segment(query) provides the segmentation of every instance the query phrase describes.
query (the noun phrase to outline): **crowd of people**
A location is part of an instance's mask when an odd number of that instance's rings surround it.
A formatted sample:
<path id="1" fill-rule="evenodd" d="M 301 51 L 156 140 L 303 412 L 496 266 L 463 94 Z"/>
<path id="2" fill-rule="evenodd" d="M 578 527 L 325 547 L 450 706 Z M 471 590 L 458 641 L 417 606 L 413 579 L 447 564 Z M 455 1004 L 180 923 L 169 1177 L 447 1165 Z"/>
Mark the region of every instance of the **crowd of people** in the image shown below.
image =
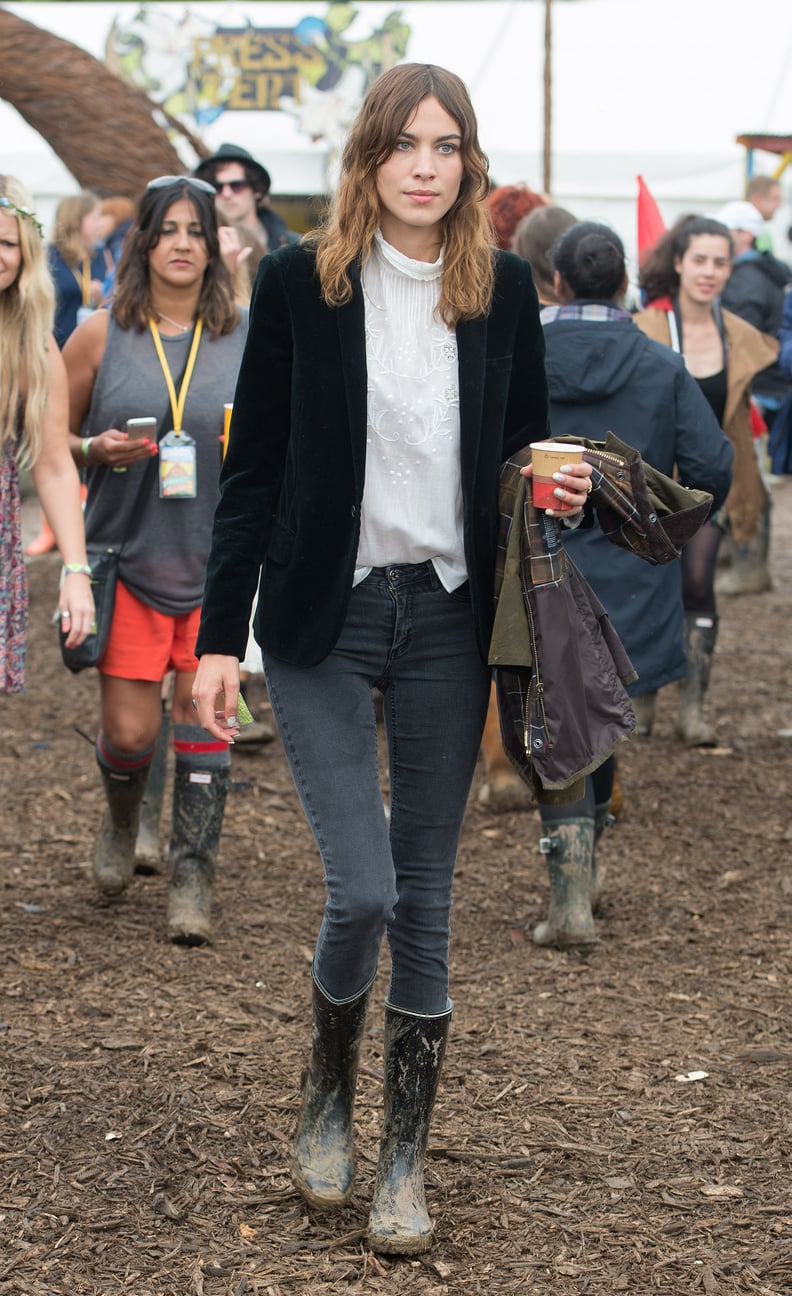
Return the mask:
<path id="1" fill-rule="evenodd" d="M 641 266 L 642 310 L 628 311 L 626 252 L 613 229 L 577 218 L 521 184 L 492 190 L 467 89 L 451 71 L 408 63 L 381 74 L 367 94 L 344 148 L 341 179 L 325 224 L 299 239 L 271 206 L 269 172 L 245 150 L 225 143 L 190 174 L 152 177 L 135 204 L 83 194 L 62 200 L 48 250 L 30 196 L 14 178 L 0 175 L 0 426 L 1 442 L 0 690 L 23 688 L 27 611 L 18 472 L 27 463 L 64 563 L 58 609 L 66 645 L 76 647 L 95 629 L 88 554 L 114 549 L 118 561 L 112 624 L 98 664 L 101 715 L 95 753 L 106 800 L 92 867 L 99 892 L 118 897 L 134 880 L 147 789 L 161 781 L 166 693 L 175 755 L 167 931 L 176 944 L 211 942 L 211 899 L 233 745 L 245 710 L 239 675 L 248 648 L 251 608 L 273 716 L 322 863 L 326 900 L 312 965 L 312 1040 L 292 1158 L 293 1181 L 310 1204 L 327 1209 L 348 1202 L 354 1183 L 353 1111 L 360 1046 L 384 938 L 392 959 L 384 1022 L 385 1113 L 369 1225 L 370 1245 L 383 1253 L 420 1254 L 433 1242 L 423 1183 L 423 1158 L 452 1017 L 448 957 L 454 863 L 482 739 L 493 810 L 503 758 L 493 700 L 492 628 L 507 622 L 529 680 L 539 680 L 539 647 L 525 626 L 526 606 L 562 585 L 570 558 L 589 583 L 637 669 L 615 701 L 621 720 L 539 804 L 550 889 L 548 917 L 533 931 L 536 944 L 586 948 L 596 940 L 597 844 L 611 818 L 616 745 L 629 727 L 650 735 L 658 689 L 680 681 L 679 738 L 692 747 L 716 742 L 704 709 L 717 638 L 716 563 L 724 536 L 731 550 L 733 592 L 764 587 L 770 514 L 766 471 L 755 451 L 751 416 L 784 420 L 784 383 L 792 383 L 790 274 L 762 243 L 764 218 L 750 201 L 677 221 Z M 529 446 L 550 436 L 565 439 L 548 511 L 533 508 Z M 390 806 L 381 799 L 375 694 L 380 695 L 390 773 Z M 602 681 L 582 678 L 569 695 L 582 712 Z M 221 457 L 224 407 L 233 401 L 225 459 Z"/>

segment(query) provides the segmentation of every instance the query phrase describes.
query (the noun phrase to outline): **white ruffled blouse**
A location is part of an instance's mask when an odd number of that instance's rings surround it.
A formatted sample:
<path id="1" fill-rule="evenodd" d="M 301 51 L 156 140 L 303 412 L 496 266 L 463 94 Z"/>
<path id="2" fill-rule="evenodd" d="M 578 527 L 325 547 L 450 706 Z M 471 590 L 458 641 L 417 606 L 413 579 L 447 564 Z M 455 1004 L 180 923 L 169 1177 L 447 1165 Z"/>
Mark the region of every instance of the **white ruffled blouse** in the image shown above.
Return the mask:
<path id="1" fill-rule="evenodd" d="M 458 358 L 455 332 L 436 316 L 443 259 L 431 264 L 410 259 L 388 244 L 378 232 L 373 250 L 362 270 L 365 311 L 368 415 L 365 482 L 355 580 L 356 585 L 375 567 L 431 561 L 443 586 L 450 592 L 468 579 L 464 555 L 460 456 Z"/>

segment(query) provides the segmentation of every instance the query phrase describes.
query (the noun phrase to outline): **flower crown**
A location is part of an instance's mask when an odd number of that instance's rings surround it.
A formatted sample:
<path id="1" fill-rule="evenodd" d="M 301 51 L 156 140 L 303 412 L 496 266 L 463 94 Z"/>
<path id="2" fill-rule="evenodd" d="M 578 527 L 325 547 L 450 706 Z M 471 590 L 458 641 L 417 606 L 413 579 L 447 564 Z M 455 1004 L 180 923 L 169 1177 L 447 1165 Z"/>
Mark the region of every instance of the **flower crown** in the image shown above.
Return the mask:
<path id="1" fill-rule="evenodd" d="M 29 220 L 35 227 L 38 231 L 39 235 L 43 237 L 44 228 L 42 222 L 37 218 L 36 214 L 27 207 L 19 207 L 6 196 L 0 196 L 0 208 L 6 209 L 12 211 L 19 217 Z"/>

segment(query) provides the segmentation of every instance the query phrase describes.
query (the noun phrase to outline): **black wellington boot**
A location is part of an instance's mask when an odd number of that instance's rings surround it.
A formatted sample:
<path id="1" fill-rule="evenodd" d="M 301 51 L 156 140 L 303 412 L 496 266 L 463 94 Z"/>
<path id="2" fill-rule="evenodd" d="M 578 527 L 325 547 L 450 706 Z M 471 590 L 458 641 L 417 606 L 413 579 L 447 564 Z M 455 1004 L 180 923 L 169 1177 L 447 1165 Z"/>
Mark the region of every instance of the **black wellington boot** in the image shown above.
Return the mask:
<path id="1" fill-rule="evenodd" d="M 170 716 L 163 711 L 161 726 L 149 772 L 141 807 L 135 854 L 135 872 L 144 875 L 160 873 L 162 859 L 160 845 L 160 824 L 167 769 L 167 756 L 170 745 Z"/>
<path id="2" fill-rule="evenodd" d="M 201 782 L 196 779 L 194 769 L 177 759 L 174 776 L 173 823 L 169 854 L 171 874 L 168 902 L 168 933 L 171 942 L 192 946 L 212 943 L 210 910 L 218 844 L 222 825 L 230 771 L 228 767 L 215 767 L 201 775 Z"/>
<path id="3" fill-rule="evenodd" d="M 313 987 L 313 1020 L 311 1057 L 303 1084 L 302 1103 L 291 1161 L 292 1178 L 296 1187 L 311 1205 L 321 1208 L 335 1208 L 346 1204 L 352 1193 L 355 1165 L 352 1123 L 360 1047 L 365 1021 L 370 988 L 354 999 L 344 1003 L 336 1003 L 326 997 L 315 981 Z"/>
<path id="4" fill-rule="evenodd" d="M 719 617 L 685 613 L 685 636 L 687 659 L 687 674 L 680 684 L 680 705 L 675 729 L 677 737 L 690 747 L 708 747 L 717 745 L 715 729 L 706 717 L 704 707 L 710 680 L 713 657 L 718 631 Z"/>
<path id="5" fill-rule="evenodd" d="M 451 1019 L 451 1013 L 438 1017 L 411 1016 L 386 1007 L 385 1020 L 385 1098 L 383 1130 L 368 1229 L 370 1249 L 385 1254 L 414 1255 L 431 1249 L 435 1227 L 427 1211 L 424 1180 L 424 1164 L 431 1116 L 440 1077 Z"/>
<path id="6" fill-rule="evenodd" d="M 93 870 L 96 883 L 100 891 L 109 896 L 118 895 L 127 888 L 135 873 L 135 849 L 141 806 L 148 775 L 148 766 L 134 770 L 127 774 L 116 774 L 100 764 L 107 804 L 96 845 Z"/>

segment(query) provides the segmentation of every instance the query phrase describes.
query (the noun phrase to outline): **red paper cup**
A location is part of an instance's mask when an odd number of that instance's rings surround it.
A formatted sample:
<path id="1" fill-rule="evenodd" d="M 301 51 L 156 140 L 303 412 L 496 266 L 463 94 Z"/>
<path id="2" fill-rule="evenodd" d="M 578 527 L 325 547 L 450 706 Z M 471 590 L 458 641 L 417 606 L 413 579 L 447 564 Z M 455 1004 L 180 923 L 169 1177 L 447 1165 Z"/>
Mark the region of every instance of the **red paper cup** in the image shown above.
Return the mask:
<path id="1" fill-rule="evenodd" d="M 558 499 L 554 493 L 559 485 L 552 476 L 564 465 L 583 462 L 584 446 L 562 443 L 547 440 L 531 444 L 533 471 L 532 479 L 533 487 L 533 501 L 536 508 L 546 510 L 569 511 L 570 505 Z"/>

